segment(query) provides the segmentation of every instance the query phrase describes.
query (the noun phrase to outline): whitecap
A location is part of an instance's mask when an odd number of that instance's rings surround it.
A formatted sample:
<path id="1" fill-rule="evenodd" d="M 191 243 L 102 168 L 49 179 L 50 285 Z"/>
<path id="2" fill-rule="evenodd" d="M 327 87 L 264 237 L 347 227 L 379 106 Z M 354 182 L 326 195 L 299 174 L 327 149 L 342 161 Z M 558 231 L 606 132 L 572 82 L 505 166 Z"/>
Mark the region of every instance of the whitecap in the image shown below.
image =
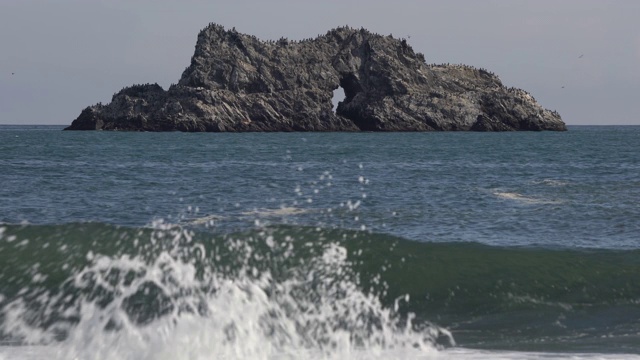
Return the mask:
<path id="1" fill-rule="evenodd" d="M 563 202 L 556 200 L 552 200 L 542 199 L 525 196 L 521 194 L 514 192 L 506 192 L 494 191 L 493 194 L 499 198 L 507 200 L 515 201 L 520 203 L 529 204 L 559 204 Z"/>
<path id="2" fill-rule="evenodd" d="M 533 181 L 532 184 L 538 184 L 553 187 L 559 187 L 568 185 L 568 182 L 566 181 L 554 179 L 543 179 L 541 180 Z"/>
<path id="3" fill-rule="evenodd" d="M 283 207 L 276 209 L 256 209 L 246 212 L 241 213 L 246 216 L 269 217 L 274 217 L 287 216 L 298 215 L 308 213 L 312 210 L 308 209 L 304 209 L 293 207 Z"/>

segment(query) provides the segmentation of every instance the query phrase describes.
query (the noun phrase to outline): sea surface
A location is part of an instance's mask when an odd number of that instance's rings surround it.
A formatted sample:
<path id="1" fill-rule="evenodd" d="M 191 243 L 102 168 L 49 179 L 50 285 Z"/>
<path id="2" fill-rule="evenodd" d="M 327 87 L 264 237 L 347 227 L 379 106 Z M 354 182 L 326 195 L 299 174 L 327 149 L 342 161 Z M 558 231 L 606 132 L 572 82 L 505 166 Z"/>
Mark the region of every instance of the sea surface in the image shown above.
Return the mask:
<path id="1" fill-rule="evenodd" d="M 0 359 L 640 359 L 640 126 L 570 126 L 568 132 L 450 133 L 193 133 L 67 132 L 60 126 L 0 126 Z"/>

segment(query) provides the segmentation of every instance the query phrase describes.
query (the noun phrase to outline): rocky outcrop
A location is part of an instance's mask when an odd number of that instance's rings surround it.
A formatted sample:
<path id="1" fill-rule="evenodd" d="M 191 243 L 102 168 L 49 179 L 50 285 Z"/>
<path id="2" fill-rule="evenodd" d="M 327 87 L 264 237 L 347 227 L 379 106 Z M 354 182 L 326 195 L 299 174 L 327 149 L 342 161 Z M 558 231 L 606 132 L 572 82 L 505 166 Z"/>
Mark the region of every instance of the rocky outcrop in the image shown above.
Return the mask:
<path id="1" fill-rule="evenodd" d="M 427 65 L 421 53 L 416 53 L 406 41 L 371 33 L 364 29 L 338 28 L 314 39 L 266 41 L 212 24 L 200 32 L 193 57 L 178 83 L 165 90 L 156 84 L 136 85 L 125 88 L 114 95 L 110 104 L 86 107 L 66 130 L 191 131 L 421 131 L 448 130 L 500 131 L 517 130 L 567 130 L 558 113 L 543 109 L 526 91 L 504 87 L 498 77 L 485 70 L 463 65 Z M 337 87 L 344 88 L 345 98 L 333 112 L 332 96 Z"/>

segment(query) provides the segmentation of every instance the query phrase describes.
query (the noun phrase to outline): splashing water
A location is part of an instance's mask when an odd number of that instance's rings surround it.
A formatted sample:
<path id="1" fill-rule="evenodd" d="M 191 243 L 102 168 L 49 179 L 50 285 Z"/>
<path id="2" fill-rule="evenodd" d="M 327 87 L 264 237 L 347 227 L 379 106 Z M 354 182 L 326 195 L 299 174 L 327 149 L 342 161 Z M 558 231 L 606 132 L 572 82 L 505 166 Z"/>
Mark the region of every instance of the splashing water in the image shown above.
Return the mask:
<path id="1" fill-rule="evenodd" d="M 46 290 L 31 283 L 12 296 L 6 296 L 2 312 L 0 333 L 20 344 L 44 345 L 46 358 L 71 359 L 296 359 L 392 358 L 396 356 L 418 358 L 437 356 L 440 347 L 435 343 L 439 336 L 454 342 L 446 330 L 428 324 L 413 324 L 413 314 L 399 316 L 397 303 L 393 309 L 385 308 L 376 296 L 360 289 L 357 275 L 352 269 L 346 249 L 341 244 L 323 240 L 321 234 L 316 242 L 301 242 L 289 236 L 283 238 L 264 230 L 232 238 L 196 240 L 191 230 L 155 223 L 153 231 L 139 231 L 135 240 L 114 253 L 99 253 L 94 248 L 83 252 L 84 266 L 79 266 L 57 287 Z"/>

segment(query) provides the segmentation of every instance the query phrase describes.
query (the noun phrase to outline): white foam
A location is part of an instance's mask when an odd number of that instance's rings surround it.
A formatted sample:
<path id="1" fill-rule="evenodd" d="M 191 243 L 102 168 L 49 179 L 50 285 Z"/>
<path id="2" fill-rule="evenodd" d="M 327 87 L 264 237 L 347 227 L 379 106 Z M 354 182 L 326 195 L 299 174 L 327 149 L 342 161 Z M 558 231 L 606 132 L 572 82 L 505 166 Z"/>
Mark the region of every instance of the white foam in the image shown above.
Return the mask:
<path id="1" fill-rule="evenodd" d="M 569 185 L 567 181 L 565 181 L 554 179 L 542 179 L 544 180 L 536 181 L 535 180 L 534 184 L 540 184 L 548 186 L 557 187 Z"/>
<path id="2" fill-rule="evenodd" d="M 242 214 L 247 216 L 266 217 L 272 217 L 289 216 L 303 214 L 308 213 L 312 210 L 308 209 L 304 209 L 293 207 L 282 207 L 275 209 L 256 209 L 252 211 L 244 212 Z"/>
<path id="3" fill-rule="evenodd" d="M 275 279 L 269 271 L 261 271 L 250 265 L 248 259 L 256 259 L 252 242 L 243 238 L 225 242 L 239 259 L 245 259 L 244 266 L 226 274 L 211 266 L 196 262 L 203 257 L 194 257 L 192 252 L 202 253 L 201 246 L 193 246 L 192 234 L 170 227 L 157 237 L 155 244 L 162 239 L 172 239 L 176 246 L 154 254 L 108 256 L 90 253 L 91 264 L 74 275 L 68 282 L 83 293 L 113 295 L 106 304 L 100 302 L 101 295 L 84 297 L 66 311 L 66 315 L 80 319 L 76 324 L 62 323 L 51 328 L 69 331 L 66 340 L 56 344 L 51 333 L 28 325 L 29 310 L 17 300 L 10 308 L 4 330 L 32 344 L 43 342 L 49 346 L 0 347 L 0 357 L 15 359 L 83 359 L 89 360 L 170 359 L 380 359 L 407 358 L 440 358 L 434 338 L 451 335 L 445 330 L 433 326 L 413 327 L 410 318 L 401 322 L 392 309 L 385 308 L 376 296 L 362 292 L 350 271 L 346 249 L 336 244 L 326 244 L 318 255 L 303 262 L 299 271 L 292 269 L 285 278 Z M 159 297 L 172 302 L 169 311 L 142 325 L 131 317 L 139 314 L 127 310 L 127 301 L 141 293 L 151 284 L 160 291 Z M 291 242 L 289 237 L 279 244 L 268 236 L 263 240 L 272 253 L 290 254 Z"/>
<path id="4" fill-rule="evenodd" d="M 300 349 L 294 352 L 287 352 L 280 354 L 274 354 L 270 357 L 259 356 L 255 359 L 272 359 L 276 360 L 296 359 L 313 360 L 317 359 L 328 360 L 343 360 L 351 359 L 358 360 L 379 359 L 398 360 L 402 359 L 429 360 L 569 360 L 638 360 L 640 356 L 633 354 L 566 353 L 559 353 L 500 351 L 492 351 L 456 348 L 446 350 L 425 352 L 408 349 L 389 349 L 377 351 L 372 351 L 365 349 L 356 349 L 343 353 L 336 352 L 332 354 L 327 354 L 323 352 L 311 349 L 306 350 Z M 49 346 L 0 346 L 0 360 L 47 360 L 61 354 L 62 349 L 58 346 L 51 345 Z M 158 355 L 157 359 L 185 360 L 236 359 L 250 359 L 234 356 L 222 357 L 226 354 L 214 350 L 210 355 L 194 356 L 194 351 L 179 353 L 175 349 Z M 108 352 L 101 354 L 95 354 L 87 358 L 77 358 L 90 360 L 101 359 L 113 359 Z M 125 359 L 132 359 L 133 354 Z M 147 357 L 141 360 L 151 359 Z"/>
<path id="5" fill-rule="evenodd" d="M 193 225 L 211 225 L 221 220 L 224 220 L 225 218 L 224 216 L 216 215 L 208 215 L 206 216 L 205 216 L 193 219 L 188 219 L 187 218 L 186 223 Z"/>
<path id="6" fill-rule="evenodd" d="M 563 201 L 555 200 L 549 200 L 536 198 L 525 196 L 521 194 L 513 192 L 506 192 L 494 191 L 493 194 L 499 198 L 518 202 L 526 204 L 559 204 Z"/>

